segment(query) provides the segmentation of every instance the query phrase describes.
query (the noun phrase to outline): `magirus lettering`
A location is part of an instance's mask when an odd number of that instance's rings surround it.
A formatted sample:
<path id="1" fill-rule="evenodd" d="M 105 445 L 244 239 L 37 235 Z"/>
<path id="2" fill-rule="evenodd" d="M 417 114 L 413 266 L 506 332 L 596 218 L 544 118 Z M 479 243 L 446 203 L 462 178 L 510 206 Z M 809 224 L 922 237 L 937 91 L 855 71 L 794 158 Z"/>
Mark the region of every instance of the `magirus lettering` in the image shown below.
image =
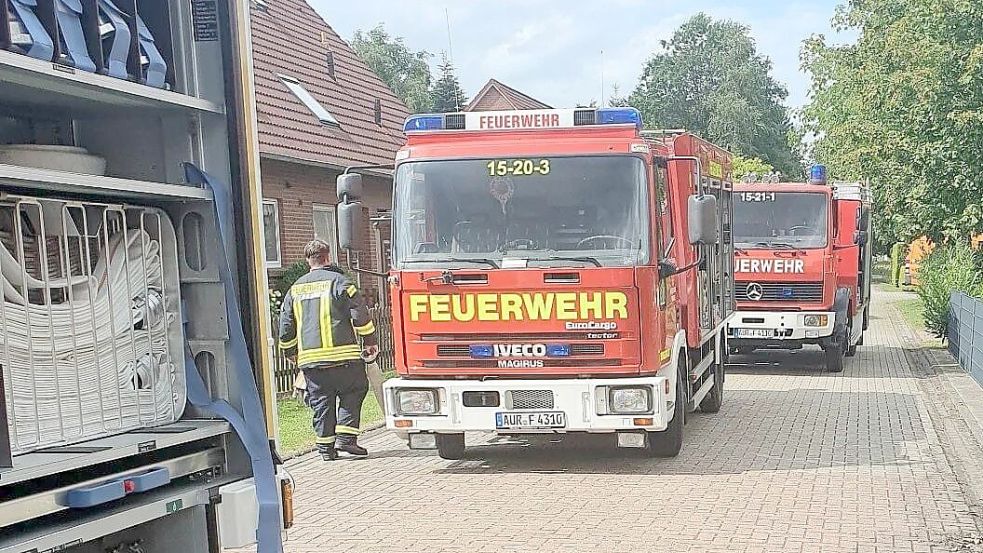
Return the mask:
<path id="1" fill-rule="evenodd" d="M 539 359 L 502 359 L 497 362 L 499 368 L 540 368 L 544 367 L 544 361 Z"/>

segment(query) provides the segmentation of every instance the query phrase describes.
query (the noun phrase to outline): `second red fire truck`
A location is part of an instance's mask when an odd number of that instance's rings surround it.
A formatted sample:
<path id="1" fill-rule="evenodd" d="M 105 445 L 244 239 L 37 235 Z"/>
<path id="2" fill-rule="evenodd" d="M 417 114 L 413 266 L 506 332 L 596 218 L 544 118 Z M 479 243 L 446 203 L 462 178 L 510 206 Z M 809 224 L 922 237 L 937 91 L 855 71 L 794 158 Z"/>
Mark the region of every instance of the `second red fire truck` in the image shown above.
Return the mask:
<path id="1" fill-rule="evenodd" d="M 465 431 L 489 431 L 505 434 L 604 433 L 617 436 L 618 446 L 646 448 L 654 455 L 673 456 L 680 450 L 687 411 L 717 412 L 723 399 L 724 325 L 733 308 L 732 270 L 730 154 L 688 133 L 643 133 L 640 114 L 630 107 L 418 115 L 407 120 L 408 143 L 397 155 L 393 217 L 393 269 L 389 276 L 398 375 L 385 384 L 387 426 L 407 433 L 412 448 L 436 448 L 444 458 L 459 458 L 465 451 Z M 339 178 L 339 225 L 342 247 L 355 245 L 360 177 L 350 173 Z"/>
<path id="2" fill-rule="evenodd" d="M 844 357 L 854 355 L 868 325 L 871 267 L 871 245 L 870 194 L 867 186 L 859 183 L 827 183 L 825 166 L 811 168 L 809 183 L 740 183 L 735 186 L 734 239 L 737 309 L 730 322 L 728 340 L 731 352 L 741 354 L 760 349 L 798 349 L 806 345 L 819 345 L 825 352 L 825 367 L 832 372 L 842 372 Z"/>

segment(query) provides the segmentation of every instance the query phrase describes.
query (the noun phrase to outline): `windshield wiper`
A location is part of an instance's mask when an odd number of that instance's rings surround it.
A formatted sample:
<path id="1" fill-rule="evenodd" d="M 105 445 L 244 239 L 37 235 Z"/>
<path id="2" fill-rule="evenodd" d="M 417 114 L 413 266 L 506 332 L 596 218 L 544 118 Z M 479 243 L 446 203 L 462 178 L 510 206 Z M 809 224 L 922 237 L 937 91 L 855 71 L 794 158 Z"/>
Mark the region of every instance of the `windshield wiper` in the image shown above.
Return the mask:
<path id="1" fill-rule="evenodd" d="M 418 263 L 425 263 L 440 264 L 449 262 L 456 263 L 461 263 L 484 264 L 496 269 L 501 268 L 494 260 L 486 258 L 443 258 L 438 260 L 432 260 L 416 259 L 404 260 L 403 263 L 411 264 Z"/>
<path id="2" fill-rule="evenodd" d="M 589 263 L 599 267 L 603 266 L 597 258 L 590 256 L 555 256 L 551 255 L 543 258 L 531 258 L 530 261 L 572 261 L 576 262 Z"/>

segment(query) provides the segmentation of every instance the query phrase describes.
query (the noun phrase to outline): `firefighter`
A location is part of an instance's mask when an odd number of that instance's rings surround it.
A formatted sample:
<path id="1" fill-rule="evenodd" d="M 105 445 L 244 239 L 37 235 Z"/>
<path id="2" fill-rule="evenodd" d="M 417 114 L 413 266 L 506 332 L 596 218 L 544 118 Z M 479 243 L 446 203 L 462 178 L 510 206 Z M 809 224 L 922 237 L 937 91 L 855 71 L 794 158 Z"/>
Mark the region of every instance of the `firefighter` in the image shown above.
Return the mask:
<path id="1" fill-rule="evenodd" d="M 379 351 L 375 335 L 375 327 L 356 285 L 338 267 L 331 264 L 329 244 L 321 240 L 312 240 L 305 248 L 305 256 L 311 271 L 297 280 L 285 296 L 280 316 L 279 347 L 295 359 L 306 380 L 307 403 L 314 410 L 313 419 L 317 448 L 324 460 L 335 460 L 340 450 L 360 457 L 368 454 L 357 442 L 362 404 L 369 386 L 364 363 L 374 361 Z M 359 344 L 360 337 L 364 346 Z"/>

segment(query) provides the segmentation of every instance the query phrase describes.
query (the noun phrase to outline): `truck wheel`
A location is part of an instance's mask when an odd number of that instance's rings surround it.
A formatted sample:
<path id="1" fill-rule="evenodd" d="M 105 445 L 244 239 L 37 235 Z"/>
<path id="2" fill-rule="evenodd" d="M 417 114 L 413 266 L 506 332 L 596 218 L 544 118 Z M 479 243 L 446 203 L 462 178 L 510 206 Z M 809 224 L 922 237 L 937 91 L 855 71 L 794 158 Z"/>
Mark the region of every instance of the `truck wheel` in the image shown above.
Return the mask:
<path id="1" fill-rule="evenodd" d="M 859 339 L 857 344 L 849 344 L 852 336 L 852 324 L 847 329 L 845 340 L 846 344 L 845 351 L 845 357 L 854 357 L 857 351 L 857 347 L 859 344 Z M 862 332 L 861 337 L 862 339 Z"/>
<path id="2" fill-rule="evenodd" d="M 717 362 L 712 366 L 713 376 L 713 387 L 707 395 L 701 402 L 699 408 L 706 413 L 715 413 L 719 412 L 723 401 L 724 385 L 724 363 Z"/>
<path id="3" fill-rule="evenodd" d="M 664 458 L 677 456 L 682 447 L 686 410 L 687 396 L 684 381 L 685 370 L 681 370 L 677 380 L 676 398 L 673 418 L 665 431 L 647 433 L 648 441 L 647 453 L 651 456 Z"/>
<path id="4" fill-rule="evenodd" d="M 465 453 L 465 437 L 464 433 L 458 433 L 454 434 L 436 434 L 436 442 L 438 454 L 441 458 L 449 460 L 458 460 L 462 459 Z"/>
<path id="5" fill-rule="evenodd" d="M 839 373 L 843 371 L 844 358 L 842 345 L 837 345 L 833 346 L 832 344 L 825 349 L 825 357 L 826 367 L 829 372 Z"/>

